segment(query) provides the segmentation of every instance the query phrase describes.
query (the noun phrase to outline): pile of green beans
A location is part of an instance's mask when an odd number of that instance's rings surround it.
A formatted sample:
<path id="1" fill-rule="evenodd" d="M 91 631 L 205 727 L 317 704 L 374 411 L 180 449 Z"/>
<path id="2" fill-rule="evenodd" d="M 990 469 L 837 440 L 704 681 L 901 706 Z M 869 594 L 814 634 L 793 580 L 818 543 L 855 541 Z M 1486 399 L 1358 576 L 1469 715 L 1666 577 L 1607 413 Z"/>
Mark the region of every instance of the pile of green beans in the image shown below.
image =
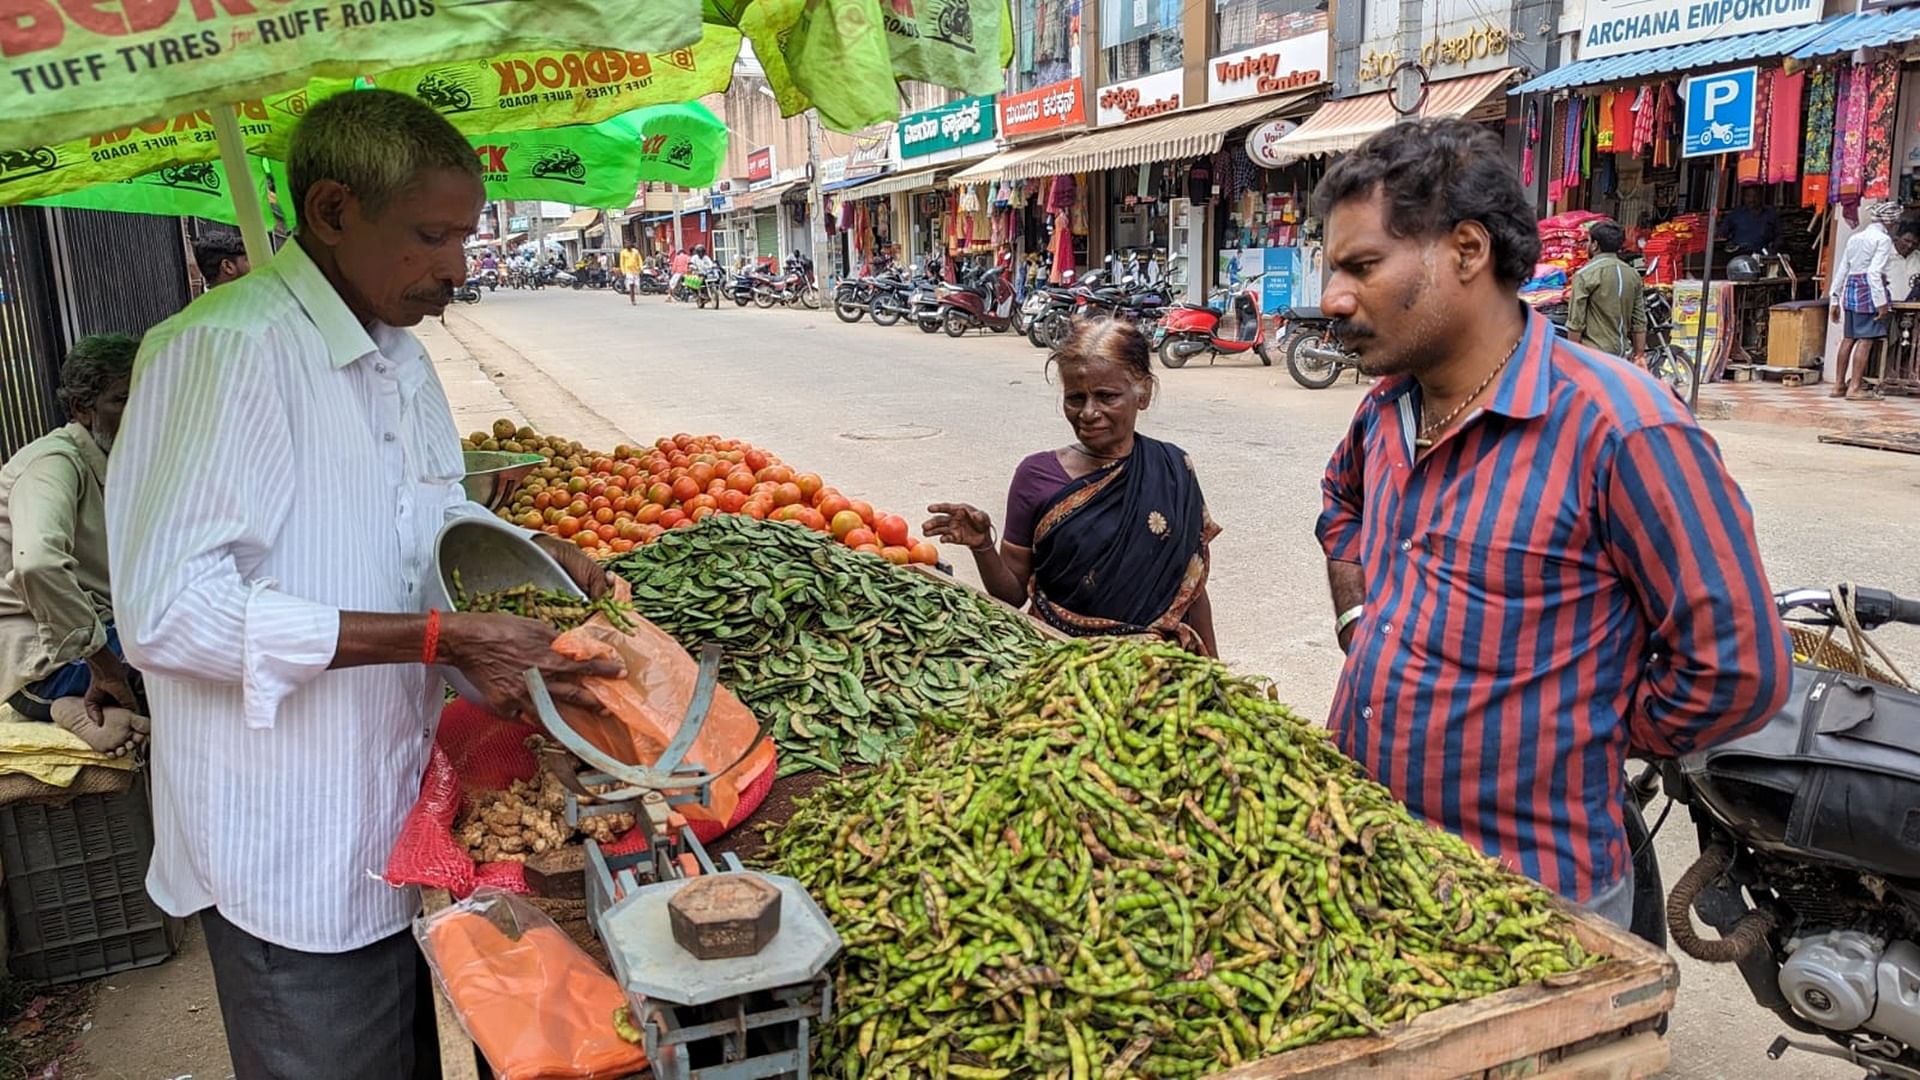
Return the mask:
<path id="1" fill-rule="evenodd" d="M 1004 692 L 922 736 L 902 760 L 822 787 L 772 839 L 772 862 L 818 897 L 845 940 L 833 1017 L 816 1058 L 851 1080 L 862 1078 L 1189 1077 L 1313 1043 L 1380 1031 L 1430 1010 L 1580 968 L 1592 962 L 1546 891 L 1419 820 L 1312 726 L 1280 704 L 1272 688 L 1169 645 L 1089 638 L 1053 647 Z"/>
<path id="2" fill-rule="evenodd" d="M 540 589 L 530 585 L 484 593 L 468 593 L 461 582 L 459 572 L 453 572 L 454 606 L 459 611 L 477 613 L 502 613 L 540 620 L 560 634 L 577 628 L 595 615 L 602 615 L 618 632 L 627 633 L 633 629 L 635 610 L 632 604 L 618 601 L 609 593 L 596 600 L 589 600 L 561 591 Z"/>
<path id="3" fill-rule="evenodd" d="M 1030 620 L 972 589 L 943 584 L 793 524 L 760 521 L 741 515 L 714 515 L 692 529 L 676 529 L 608 564 L 633 587 L 633 600 L 642 614 L 691 650 L 711 641 L 725 648 L 722 680 L 741 702 L 771 723 L 783 776 L 812 769 L 837 773 L 847 763 L 880 764 L 909 744 L 923 714 L 958 712 L 983 687 L 1002 685 L 1030 660 L 1044 640 Z"/>

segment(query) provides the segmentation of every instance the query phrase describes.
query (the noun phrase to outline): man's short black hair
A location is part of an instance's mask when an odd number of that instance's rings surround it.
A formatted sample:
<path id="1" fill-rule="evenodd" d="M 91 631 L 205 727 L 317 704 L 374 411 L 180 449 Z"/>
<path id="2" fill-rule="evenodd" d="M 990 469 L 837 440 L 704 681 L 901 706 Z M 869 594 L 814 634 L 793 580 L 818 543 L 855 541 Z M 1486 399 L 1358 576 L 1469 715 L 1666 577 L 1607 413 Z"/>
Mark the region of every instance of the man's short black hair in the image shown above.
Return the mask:
<path id="1" fill-rule="evenodd" d="M 1316 213 L 1324 219 L 1340 203 L 1384 193 L 1389 233 L 1399 238 L 1432 237 L 1447 233 L 1463 222 L 1478 221 L 1490 234 L 1495 275 L 1502 283 L 1515 286 L 1531 278 L 1541 250 L 1535 211 L 1497 137 L 1483 126 L 1459 119 L 1404 121 L 1378 133 L 1330 167 L 1313 194 Z"/>
<path id="2" fill-rule="evenodd" d="M 214 234 L 201 239 L 195 243 L 195 261 L 202 276 L 210 286 L 219 276 L 222 261 L 239 260 L 246 257 L 244 245 L 239 237 L 225 234 Z"/>
<path id="3" fill-rule="evenodd" d="M 77 341 L 62 366 L 57 396 L 62 408 L 70 417 L 79 410 L 91 410 L 108 389 L 119 381 L 130 380 L 140 340 L 136 335 L 114 332 L 91 335 Z"/>
<path id="4" fill-rule="evenodd" d="M 1625 230 L 1616 222 L 1608 219 L 1595 222 L 1588 228 L 1588 237 L 1602 253 L 1617 254 L 1622 248 L 1625 238 Z"/>

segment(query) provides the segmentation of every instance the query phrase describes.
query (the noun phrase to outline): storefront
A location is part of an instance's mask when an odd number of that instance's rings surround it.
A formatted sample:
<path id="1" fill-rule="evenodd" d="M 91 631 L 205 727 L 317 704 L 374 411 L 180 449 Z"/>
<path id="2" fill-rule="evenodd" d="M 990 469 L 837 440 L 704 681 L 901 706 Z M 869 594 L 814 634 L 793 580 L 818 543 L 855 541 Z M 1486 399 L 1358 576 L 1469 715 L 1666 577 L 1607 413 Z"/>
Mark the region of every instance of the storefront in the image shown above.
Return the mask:
<path id="1" fill-rule="evenodd" d="M 1079 197 L 1080 183 L 1070 178 L 1081 212 L 1058 213 L 1059 200 L 1066 188 L 1056 192 L 1050 176 L 1016 180 L 1009 175 L 1012 167 L 1065 144 L 1063 137 L 1086 128 L 1088 113 L 1083 81 L 1067 79 L 1001 98 L 999 113 L 1000 134 L 1011 146 L 953 175 L 949 181 L 956 194 L 972 188 L 983 192 L 988 211 L 988 236 L 998 240 L 995 258 L 1012 264 L 1015 290 L 1023 296 L 1030 280 L 1061 277 L 1065 269 L 1088 265 L 1090 235 L 1084 197 Z M 1052 214 L 1047 210 L 1050 202 L 1057 208 Z"/>
<path id="2" fill-rule="evenodd" d="M 1831 207 L 1890 198 L 1898 185 L 1893 170 L 1898 59 L 1855 65 L 1840 56 L 1792 58 L 1847 18 L 1818 24 L 1815 9 L 1759 33 L 1738 33 L 1749 21 L 1701 24 L 1690 4 L 1636 4 L 1633 19 L 1615 12 L 1619 3 L 1598 2 L 1581 37 L 1582 59 L 1514 88 L 1513 99 L 1521 105 L 1521 177 L 1542 199 L 1542 265 L 1523 295 L 1551 315 L 1567 300 L 1569 278 L 1587 262 L 1587 227 L 1608 218 L 1625 228 L 1627 255 L 1641 257 L 1644 278 L 1674 307 L 1674 343 L 1690 355 L 1699 347 L 1705 378 L 1778 361 L 1795 368 L 1819 362 L 1818 329 L 1804 350 L 1772 328 L 1805 320 L 1796 304 L 1819 303 L 1833 235 Z M 1684 143 L 1683 82 L 1690 77 L 1754 68 L 1756 91 L 1753 149 L 1735 154 L 1690 156 Z M 1669 44 L 1675 20 L 1694 20 L 1683 44 Z M 1839 121 L 1851 101 L 1860 111 L 1859 123 Z M 1835 139 L 1836 126 L 1862 132 L 1859 139 Z M 1712 284 L 1702 287 L 1711 254 Z"/>
<path id="3" fill-rule="evenodd" d="M 903 117 L 896 127 L 896 144 L 901 174 L 873 187 L 874 194 L 887 194 L 895 200 L 894 237 L 903 260 L 923 264 L 934 252 L 951 256 L 983 253 L 992 249 L 991 219 L 981 209 L 982 191 L 972 186 L 949 193 L 942 180 L 991 155 L 999 132 L 999 110 L 996 95 L 965 98 Z"/>

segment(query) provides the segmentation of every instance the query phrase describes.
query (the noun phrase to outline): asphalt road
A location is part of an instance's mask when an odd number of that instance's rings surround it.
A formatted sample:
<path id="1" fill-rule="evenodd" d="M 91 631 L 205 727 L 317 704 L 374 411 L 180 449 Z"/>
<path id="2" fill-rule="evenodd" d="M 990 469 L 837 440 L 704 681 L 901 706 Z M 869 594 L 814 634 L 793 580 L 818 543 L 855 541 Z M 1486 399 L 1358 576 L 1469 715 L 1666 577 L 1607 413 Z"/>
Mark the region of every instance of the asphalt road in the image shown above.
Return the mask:
<path id="1" fill-rule="evenodd" d="M 535 426 L 601 447 L 685 431 L 743 437 L 918 525 L 930 501 L 968 501 L 1000 516 L 1011 471 L 1023 455 L 1071 441 L 1040 352 L 1009 335 L 927 336 L 907 326 L 842 325 L 830 311 L 694 310 L 645 297 L 637 307 L 605 292 L 498 292 L 450 314 L 446 326 L 474 358 L 462 429 L 482 425 L 484 403 L 502 401 Z M 1351 382 L 1312 392 L 1249 357 L 1160 372 L 1160 388 L 1141 430 L 1184 447 L 1194 459 L 1222 534 L 1215 544 L 1211 589 L 1223 657 L 1237 669 L 1272 676 L 1298 709 L 1324 716 L 1340 664 L 1324 587 L 1322 555 L 1312 536 L 1322 470 L 1364 390 Z M 1770 579 L 1778 587 L 1856 580 L 1920 597 L 1920 457 L 1818 444 L 1811 428 L 1722 422 L 1708 425 L 1752 502 Z M 1671 1029 L 1674 1077 L 1851 1077 L 1859 1071 L 1805 1054 L 1770 1063 L 1763 1052 L 1781 1026 L 1751 1001 L 1736 974 L 1681 958 L 1683 982 Z M 1671 819 L 1657 841 L 1666 880 L 1675 880 L 1697 852 L 1683 812 Z M 1886 631 L 1881 639 L 1910 670 L 1920 669 L 1920 633 Z M 960 573 L 974 577 L 962 551 Z"/>

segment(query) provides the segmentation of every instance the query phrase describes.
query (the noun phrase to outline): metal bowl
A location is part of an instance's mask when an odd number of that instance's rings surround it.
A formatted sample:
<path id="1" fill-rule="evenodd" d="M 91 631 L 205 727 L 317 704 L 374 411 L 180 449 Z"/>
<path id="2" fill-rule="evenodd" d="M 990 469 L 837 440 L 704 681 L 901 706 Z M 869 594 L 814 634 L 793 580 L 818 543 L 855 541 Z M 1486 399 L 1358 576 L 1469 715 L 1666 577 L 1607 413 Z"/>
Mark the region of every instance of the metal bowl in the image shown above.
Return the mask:
<path id="1" fill-rule="evenodd" d="M 442 527 L 435 541 L 432 572 L 426 583 L 429 605 L 443 611 L 457 611 L 455 577 L 457 572 L 461 588 L 471 594 L 494 592 L 529 585 L 584 598 L 584 593 L 555 559 L 536 545 L 527 531 L 490 517 L 457 518 Z M 486 699 L 457 670 L 443 666 L 442 673 L 459 696 L 485 705 Z"/>
<path id="2" fill-rule="evenodd" d="M 462 452 L 466 471 L 463 482 L 466 497 L 495 511 L 505 504 L 532 470 L 546 461 L 542 454 L 470 450 Z"/>

